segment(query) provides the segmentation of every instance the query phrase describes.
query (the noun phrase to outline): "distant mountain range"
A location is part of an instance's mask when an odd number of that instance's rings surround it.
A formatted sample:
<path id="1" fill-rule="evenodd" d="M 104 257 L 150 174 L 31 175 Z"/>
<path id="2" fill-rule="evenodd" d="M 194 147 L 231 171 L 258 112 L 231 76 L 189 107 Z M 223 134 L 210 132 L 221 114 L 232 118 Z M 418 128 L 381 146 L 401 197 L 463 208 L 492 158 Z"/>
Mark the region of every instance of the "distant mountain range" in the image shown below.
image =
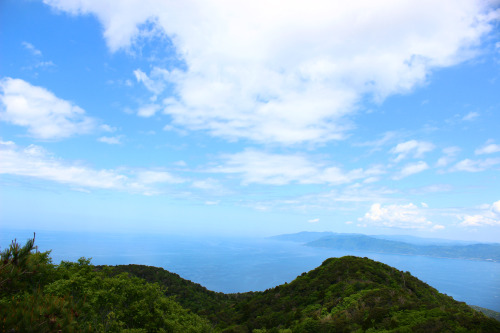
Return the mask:
<path id="1" fill-rule="evenodd" d="M 500 244 L 496 243 L 478 243 L 437 239 L 429 239 L 411 236 L 406 236 L 383 235 L 371 236 L 360 234 L 347 234 L 328 232 L 299 232 L 301 233 L 278 235 L 270 238 L 277 240 L 299 242 L 307 246 L 315 247 L 330 248 L 338 250 L 365 251 L 369 252 L 386 253 L 404 255 L 420 255 L 437 257 L 500 262 Z"/>

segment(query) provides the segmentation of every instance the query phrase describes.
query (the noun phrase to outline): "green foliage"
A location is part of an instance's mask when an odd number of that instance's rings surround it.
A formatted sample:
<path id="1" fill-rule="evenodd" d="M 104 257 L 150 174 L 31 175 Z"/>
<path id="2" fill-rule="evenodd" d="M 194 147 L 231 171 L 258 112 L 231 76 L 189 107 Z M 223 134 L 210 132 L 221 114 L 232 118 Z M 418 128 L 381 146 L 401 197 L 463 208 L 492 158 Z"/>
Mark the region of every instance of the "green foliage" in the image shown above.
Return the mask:
<path id="1" fill-rule="evenodd" d="M 185 309 L 172 298 L 165 296 L 165 290 L 156 283 L 148 283 L 142 279 L 124 273 L 113 276 L 109 274 L 110 268 L 98 272 L 91 264 L 89 259 L 81 258 L 75 263 L 62 261 L 60 265 L 55 266 L 51 264 L 48 254 L 32 253 L 34 238 L 22 248 L 15 242 L 2 253 L 2 264 L 0 274 L 2 289 L 0 304 L 1 331 L 20 332 L 52 332 L 56 331 L 75 332 L 212 332 L 211 326 L 208 321 Z"/>
<path id="2" fill-rule="evenodd" d="M 0 253 L 0 297 L 17 293 L 29 289 L 33 291 L 37 289 L 47 276 L 45 273 L 52 268 L 49 252 L 41 253 L 37 251 L 33 253 L 36 249 L 34 245 L 35 237 L 27 241 L 22 248 L 14 239 L 9 247 Z"/>
<path id="3" fill-rule="evenodd" d="M 150 332 L 232 332 L 236 333 L 357 332 L 500 332 L 500 323 L 439 292 L 411 275 L 367 258 L 347 257 L 326 259 L 321 266 L 298 277 L 292 282 L 261 292 L 230 294 L 216 293 L 163 269 L 138 265 L 93 267 L 89 259 L 82 258 L 75 262 L 63 262 L 53 266 L 48 252 L 40 253 L 34 251 L 34 238 L 21 247 L 15 242 L 1 253 L 0 280 L 0 331 L 15 332 L 117 332 L 141 333 Z"/>

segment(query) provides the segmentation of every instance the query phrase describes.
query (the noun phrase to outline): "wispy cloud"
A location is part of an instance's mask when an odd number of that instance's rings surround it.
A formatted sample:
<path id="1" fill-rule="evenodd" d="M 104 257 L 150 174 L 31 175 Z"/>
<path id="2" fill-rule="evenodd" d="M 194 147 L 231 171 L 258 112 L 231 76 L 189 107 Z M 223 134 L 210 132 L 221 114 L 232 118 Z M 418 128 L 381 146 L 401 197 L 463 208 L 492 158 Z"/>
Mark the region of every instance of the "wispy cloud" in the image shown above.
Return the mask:
<path id="1" fill-rule="evenodd" d="M 122 136 L 114 136 L 110 137 L 106 136 L 104 136 L 97 139 L 100 142 L 106 143 L 112 145 L 117 145 L 122 143 L 121 140 Z"/>
<path id="2" fill-rule="evenodd" d="M 474 172 L 479 172 L 487 170 L 499 164 L 500 164 L 500 158 L 486 158 L 488 159 L 473 160 L 469 159 L 465 159 L 455 164 L 455 165 L 449 170 L 453 172 L 457 171 Z"/>
<path id="3" fill-rule="evenodd" d="M 467 115 L 463 116 L 462 120 L 465 121 L 470 121 L 474 120 L 480 116 L 481 115 L 477 112 L 469 112 Z"/>
<path id="4" fill-rule="evenodd" d="M 496 144 L 492 141 L 488 141 L 485 145 L 475 150 L 475 155 L 491 154 L 495 153 L 500 152 L 500 145 L 498 144 Z"/>
<path id="5" fill-rule="evenodd" d="M 154 116 L 156 112 L 160 109 L 160 105 L 154 104 L 148 104 L 140 107 L 137 113 L 138 116 L 145 117 L 147 118 L 148 117 Z"/>
<path id="6" fill-rule="evenodd" d="M 24 41 L 20 44 L 31 53 L 36 56 L 42 56 L 42 52 L 36 48 L 33 44 L 32 44 L 28 42 Z"/>
<path id="7" fill-rule="evenodd" d="M 398 180 L 409 176 L 415 174 L 422 172 L 428 169 L 429 169 L 429 167 L 426 162 L 422 161 L 421 161 L 414 163 L 410 163 L 406 165 L 401 169 L 399 173 L 397 173 L 394 177 L 394 179 Z"/>
<path id="8" fill-rule="evenodd" d="M 438 167 L 444 167 L 448 165 L 455 160 L 456 156 L 461 150 L 459 147 L 453 146 L 452 147 L 448 147 L 443 149 L 442 151 L 444 155 L 445 156 L 440 157 L 437 162 L 436 165 Z"/>
<path id="9" fill-rule="evenodd" d="M 54 182 L 67 185 L 73 187 L 85 189 L 102 189 L 126 191 L 134 193 L 151 194 L 156 194 L 161 193 L 160 189 L 156 188 L 156 185 L 164 183 L 171 184 L 178 184 L 186 181 L 182 178 L 174 176 L 168 172 L 155 170 L 130 170 L 127 172 L 110 169 L 102 169 L 98 170 L 87 166 L 74 163 L 68 163 L 54 156 L 41 147 L 35 145 L 31 145 L 25 148 L 19 147 L 10 141 L 6 142 L 0 141 L 0 174 L 7 174 L 30 177 Z"/>
<path id="10" fill-rule="evenodd" d="M 424 154 L 433 150 L 435 147 L 432 143 L 423 141 L 412 140 L 397 144 L 390 152 L 397 155 L 393 161 L 398 162 L 408 157 L 419 158 L 423 157 Z"/>
<path id="11" fill-rule="evenodd" d="M 284 185 L 292 183 L 305 184 L 327 184 L 336 185 L 349 183 L 358 179 L 366 178 L 383 173 L 383 169 L 379 166 L 375 166 L 366 170 L 362 169 L 357 169 L 346 171 L 336 166 L 329 166 L 324 163 L 314 162 L 311 161 L 303 155 L 297 154 L 290 155 L 278 154 L 272 154 L 249 149 L 235 154 L 222 156 L 224 163 L 216 167 L 209 170 L 210 172 L 232 174 L 239 174 L 242 178 L 242 183 L 247 184 L 255 183 L 259 184 Z"/>

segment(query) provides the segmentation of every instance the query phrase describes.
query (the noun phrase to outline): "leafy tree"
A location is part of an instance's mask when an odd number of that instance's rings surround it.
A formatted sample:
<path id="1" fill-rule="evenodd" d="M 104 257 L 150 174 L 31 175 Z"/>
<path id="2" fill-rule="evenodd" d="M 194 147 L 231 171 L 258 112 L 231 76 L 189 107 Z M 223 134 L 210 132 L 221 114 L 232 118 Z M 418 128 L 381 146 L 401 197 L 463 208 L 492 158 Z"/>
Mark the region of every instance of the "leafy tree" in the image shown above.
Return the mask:
<path id="1" fill-rule="evenodd" d="M 0 330 L 6 332 L 154 332 L 211 332 L 212 328 L 208 321 L 185 309 L 172 298 L 164 295 L 165 291 L 161 286 L 130 275 L 126 273 L 110 276 L 109 269 L 99 272 L 91 264 L 89 259 L 81 258 L 75 263 L 62 261 L 59 265 L 52 265 L 48 252 L 42 253 L 34 252 L 34 237 L 22 247 L 15 241 L 1 253 L 0 279 L 1 283 L 0 312 Z"/>

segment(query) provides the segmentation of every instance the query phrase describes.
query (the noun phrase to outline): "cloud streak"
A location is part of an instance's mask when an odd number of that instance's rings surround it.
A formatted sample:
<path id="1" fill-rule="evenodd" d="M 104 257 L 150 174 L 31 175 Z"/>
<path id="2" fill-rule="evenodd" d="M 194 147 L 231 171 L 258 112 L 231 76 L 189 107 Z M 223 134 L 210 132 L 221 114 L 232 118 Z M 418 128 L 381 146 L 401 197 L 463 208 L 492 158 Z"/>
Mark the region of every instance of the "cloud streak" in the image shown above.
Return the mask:
<path id="1" fill-rule="evenodd" d="M 390 152 L 397 155 L 394 160 L 395 162 L 399 162 L 407 157 L 420 158 L 426 153 L 431 151 L 436 147 L 432 143 L 428 142 L 414 140 L 410 140 L 399 144 L 394 147 Z"/>
<path id="2" fill-rule="evenodd" d="M 54 182 L 71 186 L 76 188 L 117 190 L 148 195 L 161 193 L 161 191 L 154 186 L 164 183 L 169 184 L 177 184 L 186 181 L 181 178 L 164 171 L 150 170 L 143 170 L 124 172 L 126 170 L 109 170 L 105 169 L 97 170 L 84 165 L 68 163 L 55 157 L 40 146 L 32 145 L 25 148 L 18 147 L 11 141 L 5 142 L 0 140 L 0 174 L 8 174 L 35 178 Z"/>
<path id="3" fill-rule="evenodd" d="M 340 167 L 334 166 L 328 166 L 323 163 L 313 162 L 302 155 L 297 154 L 293 155 L 273 154 L 249 149 L 239 153 L 222 156 L 224 163 L 216 167 L 209 170 L 210 172 L 228 174 L 237 174 L 241 176 L 243 185 L 253 184 L 286 185 L 291 183 L 306 184 L 325 184 L 336 185 L 349 183 L 359 179 L 367 178 L 378 175 L 384 172 L 382 168 L 378 166 L 373 167 L 365 170 L 360 168 L 348 171 L 344 171 Z"/>

